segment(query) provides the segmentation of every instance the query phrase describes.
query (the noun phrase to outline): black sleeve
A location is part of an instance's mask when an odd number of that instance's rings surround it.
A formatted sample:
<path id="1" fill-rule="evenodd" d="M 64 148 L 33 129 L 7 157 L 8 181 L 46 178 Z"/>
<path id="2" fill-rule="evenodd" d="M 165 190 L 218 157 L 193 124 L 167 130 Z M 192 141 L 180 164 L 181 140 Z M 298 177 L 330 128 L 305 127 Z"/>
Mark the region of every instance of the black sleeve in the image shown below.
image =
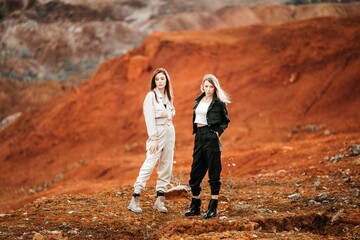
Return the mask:
<path id="1" fill-rule="evenodd" d="M 218 130 L 219 136 L 220 136 L 228 126 L 228 125 L 230 121 L 228 114 L 227 107 L 226 109 L 226 104 L 223 102 L 221 102 L 221 122 L 219 128 L 219 132 Z"/>

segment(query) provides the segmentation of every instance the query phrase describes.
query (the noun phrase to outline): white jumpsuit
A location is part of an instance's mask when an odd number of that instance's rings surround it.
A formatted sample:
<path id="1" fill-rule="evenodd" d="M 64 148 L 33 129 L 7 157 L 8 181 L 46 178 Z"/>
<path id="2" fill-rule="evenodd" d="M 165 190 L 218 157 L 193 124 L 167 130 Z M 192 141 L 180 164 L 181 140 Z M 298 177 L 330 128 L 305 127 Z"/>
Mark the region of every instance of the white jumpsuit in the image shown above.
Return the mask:
<path id="1" fill-rule="evenodd" d="M 145 98 L 143 105 L 143 109 L 147 130 L 149 137 L 146 143 L 146 158 L 139 172 L 139 174 L 134 185 L 134 193 L 139 194 L 145 188 L 147 180 L 149 179 L 157 162 L 159 161 L 158 168 L 158 176 L 156 186 L 156 192 L 167 192 L 167 186 L 170 182 L 174 155 L 175 137 L 175 130 L 171 120 L 175 114 L 175 109 L 171 102 L 167 98 L 163 99 L 162 95 L 156 87 L 154 91 L 150 91 Z M 150 146 L 152 140 L 157 140 L 158 144 L 158 149 L 154 154 L 150 154 Z M 154 98 L 156 93 L 157 100 Z"/>

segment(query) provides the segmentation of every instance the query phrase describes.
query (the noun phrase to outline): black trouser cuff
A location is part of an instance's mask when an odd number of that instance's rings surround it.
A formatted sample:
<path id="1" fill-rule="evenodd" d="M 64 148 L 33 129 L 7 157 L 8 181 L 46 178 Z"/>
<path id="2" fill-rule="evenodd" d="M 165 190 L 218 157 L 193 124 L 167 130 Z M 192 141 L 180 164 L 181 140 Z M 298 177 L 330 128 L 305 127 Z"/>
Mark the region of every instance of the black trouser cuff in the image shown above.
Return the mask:
<path id="1" fill-rule="evenodd" d="M 165 196 L 165 193 L 163 192 L 157 192 L 157 197 L 161 196 Z"/>

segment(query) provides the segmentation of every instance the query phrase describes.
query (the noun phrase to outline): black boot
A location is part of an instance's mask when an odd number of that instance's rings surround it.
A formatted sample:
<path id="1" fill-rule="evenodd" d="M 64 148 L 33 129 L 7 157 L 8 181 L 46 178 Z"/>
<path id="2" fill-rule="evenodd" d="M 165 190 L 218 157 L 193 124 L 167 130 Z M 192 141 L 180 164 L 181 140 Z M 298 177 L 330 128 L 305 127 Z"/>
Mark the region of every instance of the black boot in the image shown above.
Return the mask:
<path id="1" fill-rule="evenodd" d="M 190 208 L 186 213 L 185 211 L 185 216 L 196 216 L 200 215 L 200 211 L 201 201 L 200 199 L 192 198 L 191 205 L 190 204 Z"/>
<path id="2" fill-rule="evenodd" d="M 208 209 L 206 213 L 204 214 L 203 218 L 206 219 L 214 217 L 217 215 L 217 210 L 218 200 L 216 199 L 211 199 L 209 203 Z"/>

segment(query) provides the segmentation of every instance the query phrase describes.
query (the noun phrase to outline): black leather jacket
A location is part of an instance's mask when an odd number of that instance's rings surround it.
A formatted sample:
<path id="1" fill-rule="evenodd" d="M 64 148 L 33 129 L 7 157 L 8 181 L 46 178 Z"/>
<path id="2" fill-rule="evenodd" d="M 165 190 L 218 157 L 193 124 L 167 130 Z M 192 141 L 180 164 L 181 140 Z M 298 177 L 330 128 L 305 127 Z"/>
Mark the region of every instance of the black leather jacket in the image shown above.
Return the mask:
<path id="1" fill-rule="evenodd" d="M 226 128 L 227 128 L 230 121 L 225 103 L 220 100 L 217 96 L 215 92 L 213 98 L 213 99 L 209 106 L 207 114 L 207 119 L 208 125 L 211 131 L 218 132 L 219 136 L 223 133 Z M 203 93 L 195 99 L 195 105 L 193 109 L 193 133 L 194 135 L 197 131 L 197 125 L 194 123 L 195 119 L 195 110 L 203 97 L 205 96 L 205 93 Z"/>

